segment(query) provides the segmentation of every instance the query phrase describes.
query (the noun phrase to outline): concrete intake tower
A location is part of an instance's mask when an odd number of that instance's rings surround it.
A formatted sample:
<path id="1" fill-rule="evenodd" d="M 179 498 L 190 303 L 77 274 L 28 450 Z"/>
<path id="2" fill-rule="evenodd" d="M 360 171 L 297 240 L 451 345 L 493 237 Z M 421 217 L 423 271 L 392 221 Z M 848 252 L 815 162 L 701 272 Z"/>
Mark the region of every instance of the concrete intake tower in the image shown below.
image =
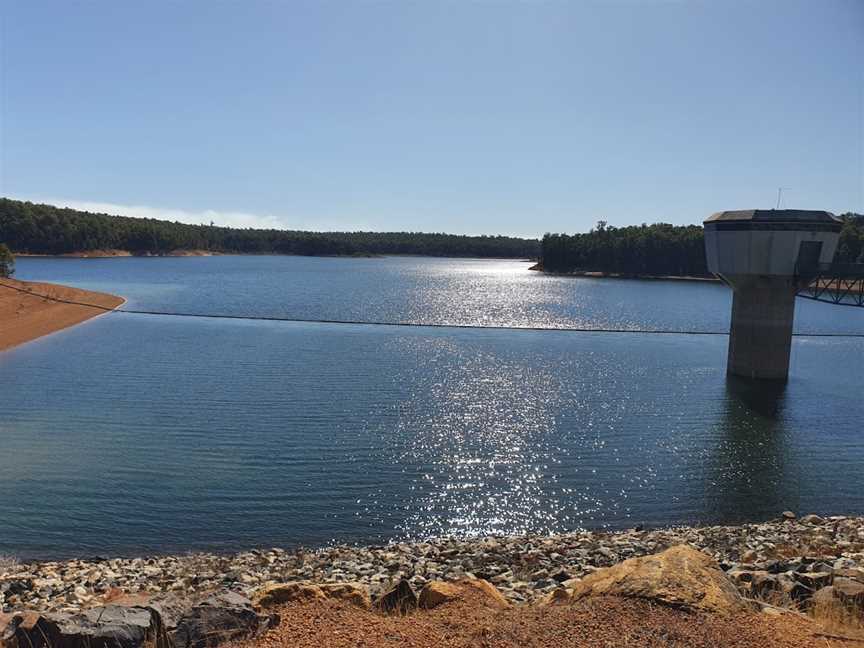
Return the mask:
<path id="1" fill-rule="evenodd" d="M 718 212 L 703 222 L 708 269 L 733 289 L 733 298 L 727 369 L 728 374 L 759 379 L 786 380 L 788 375 L 796 293 L 806 284 L 821 264 L 831 264 L 837 246 L 842 222 L 829 212 L 798 210 L 743 210 Z"/>

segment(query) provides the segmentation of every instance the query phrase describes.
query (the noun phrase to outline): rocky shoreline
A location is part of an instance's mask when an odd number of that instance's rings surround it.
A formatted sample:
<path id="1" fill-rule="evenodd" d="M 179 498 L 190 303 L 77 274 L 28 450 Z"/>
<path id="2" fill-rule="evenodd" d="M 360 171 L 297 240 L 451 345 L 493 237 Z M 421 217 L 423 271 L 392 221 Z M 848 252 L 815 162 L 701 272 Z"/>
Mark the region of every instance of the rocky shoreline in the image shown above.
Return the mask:
<path id="1" fill-rule="evenodd" d="M 531 603 L 546 597 L 569 581 L 630 558 L 654 554 L 679 544 L 689 544 L 714 557 L 743 593 L 767 600 L 774 596 L 804 603 L 822 588 L 838 583 L 850 596 L 864 598 L 864 517 L 806 515 L 799 519 L 788 513 L 774 521 L 736 526 L 683 527 L 615 532 L 582 531 L 558 535 L 451 539 L 362 547 L 338 546 L 309 550 L 253 550 L 231 555 L 193 554 L 144 558 L 79 560 L 19 563 L 11 559 L 0 559 L 0 613 L 25 610 L 71 612 L 99 605 L 120 595 L 166 592 L 186 597 L 226 590 L 249 597 L 269 584 L 308 580 L 319 583 L 357 583 L 367 586 L 373 599 L 404 579 L 418 592 L 426 583 L 439 580 L 452 581 L 474 577 L 490 581 L 512 604 Z"/>

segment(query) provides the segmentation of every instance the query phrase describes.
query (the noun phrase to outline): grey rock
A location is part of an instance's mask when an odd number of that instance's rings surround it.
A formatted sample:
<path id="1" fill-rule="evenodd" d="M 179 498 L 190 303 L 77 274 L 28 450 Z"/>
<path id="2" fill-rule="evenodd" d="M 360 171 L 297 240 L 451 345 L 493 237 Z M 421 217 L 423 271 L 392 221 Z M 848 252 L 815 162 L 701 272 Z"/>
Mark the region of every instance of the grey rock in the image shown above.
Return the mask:
<path id="1" fill-rule="evenodd" d="M 559 583 L 562 583 L 573 578 L 573 576 L 567 571 L 562 569 L 555 572 L 551 575 L 551 579 Z"/>
<path id="2" fill-rule="evenodd" d="M 818 561 L 810 564 L 808 571 L 811 572 L 824 572 L 829 574 L 833 572 L 833 566 L 823 561 Z"/>
<path id="3" fill-rule="evenodd" d="M 259 615 L 253 608 L 249 599 L 232 592 L 221 592 L 207 597 L 184 611 L 173 628 L 165 627 L 166 633 L 170 637 L 173 648 L 209 648 L 225 642 L 257 636 L 276 622 L 273 617 Z M 179 609 L 173 608 L 171 613 L 177 613 Z"/>
<path id="4" fill-rule="evenodd" d="M 0 593 L 11 595 L 18 595 L 23 594 L 29 591 L 33 588 L 33 582 L 29 579 L 11 579 L 0 582 Z"/>
<path id="5" fill-rule="evenodd" d="M 843 602 L 847 604 L 864 605 L 864 584 L 848 578 L 839 577 L 834 579 L 833 588 L 835 596 Z"/>
<path id="6" fill-rule="evenodd" d="M 800 603 L 806 601 L 812 597 L 814 593 L 813 589 L 806 586 L 788 574 L 784 574 L 777 575 L 777 583 L 779 587 L 779 591 L 786 597 L 791 600 Z"/>
<path id="7" fill-rule="evenodd" d="M 810 589 L 817 590 L 822 588 L 831 584 L 833 577 L 832 572 L 818 571 L 811 572 L 797 573 L 796 576 L 796 580 L 797 580 Z"/>
<path id="8" fill-rule="evenodd" d="M 47 648 L 139 648 L 146 642 L 155 640 L 158 628 L 158 622 L 150 611 L 143 608 L 132 608 L 110 605 L 102 607 L 90 608 L 76 614 L 50 613 L 24 620 L 16 627 L 15 636 L 18 647 Z"/>
<path id="9" fill-rule="evenodd" d="M 843 578 L 847 578 L 864 584 L 864 569 L 854 568 L 844 568 L 842 569 L 835 569 L 833 575 L 836 578 L 840 577 Z"/>
<path id="10" fill-rule="evenodd" d="M 782 569 L 782 564 L 777 560 L 767 560 L 755 564 L 754 566 L 757 570 L 766 571 L 770 573 L 775 574 L 781 573 L 785 569 Z"/>
<path id="11" fill-rule="evenodd" d="M 761 570 L 759 571 L 751 572 L 750 589 L 755 595 L 763 596 L 780 589 L 780 585 L 778 581 L 778 577 L 765 571 Z"/>
<path id="12" fill-rule="evenodd" d="M 417 608 L 418 604 L 418 598 L 409 581 L 403 579 L 379 597 L 376 601 L 375 606 L 382 611 L 404 613 Z"/>
<path id="13" fill-rule="evenodd" d="M 817 515 L 813 514 L 808 514 L 810 515 L 803 516 L 800 520 L 801 523 L 812 525 L 820 525 L 824 522 L 823 518 Z"/>

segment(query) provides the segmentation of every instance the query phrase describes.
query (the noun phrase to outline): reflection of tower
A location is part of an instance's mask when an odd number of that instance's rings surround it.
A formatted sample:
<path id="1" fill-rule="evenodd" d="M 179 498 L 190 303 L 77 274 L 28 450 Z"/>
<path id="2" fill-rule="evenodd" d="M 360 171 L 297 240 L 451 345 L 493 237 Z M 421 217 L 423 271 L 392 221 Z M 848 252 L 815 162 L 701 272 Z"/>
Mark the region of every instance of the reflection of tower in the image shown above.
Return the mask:
<path id="1" fill-rule="evenodd" d="M 706 254 L 709 269 L 734 290 L 727 367 L 727 373 L 744 377 L 786 380 L 788 373 L 794 313 L 795 296 L 810 272 L 814 272 L 819 264 L 827 264 L 832 261 L 837 245 L 842 222 L 828 212 L 796 210 L 746 210 L 718 212 L 704 222 Z"/>
<path id="2" fill-rule="evenodd" d="M 723 415 L 718 421 L 716 445 L 709 455 L 705 485 L 705 503 L 707 519 L 721 523 L 737 523 L 757 519 L 766 519 L 785 509 L 796 509 L 799 501 L 798 473 L 790 463 L 793 459 L 787 446 L 787 431 L 783 415 L 786 385 L 781 382 L 769 381 L 755 383 L 745 379 L 729 376 L 726 382 L 726 393 L 723 402 Z"/>

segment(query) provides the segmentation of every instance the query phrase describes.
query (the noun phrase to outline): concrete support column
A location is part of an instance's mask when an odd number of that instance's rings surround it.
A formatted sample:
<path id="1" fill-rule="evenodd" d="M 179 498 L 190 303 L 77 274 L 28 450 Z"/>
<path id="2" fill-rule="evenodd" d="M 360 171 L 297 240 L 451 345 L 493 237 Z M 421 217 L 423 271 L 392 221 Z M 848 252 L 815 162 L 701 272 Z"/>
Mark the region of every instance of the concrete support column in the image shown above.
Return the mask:
<path id="1" fill-rule="evenodd" d="M 734 291 L 727 368 L 728 374 L 757 379 L 786 380 L 788 376 L 794 315 L 795 297 L 797 290 L 794 279 L 790 277 L 740 276 L 729 278 Z"/>

